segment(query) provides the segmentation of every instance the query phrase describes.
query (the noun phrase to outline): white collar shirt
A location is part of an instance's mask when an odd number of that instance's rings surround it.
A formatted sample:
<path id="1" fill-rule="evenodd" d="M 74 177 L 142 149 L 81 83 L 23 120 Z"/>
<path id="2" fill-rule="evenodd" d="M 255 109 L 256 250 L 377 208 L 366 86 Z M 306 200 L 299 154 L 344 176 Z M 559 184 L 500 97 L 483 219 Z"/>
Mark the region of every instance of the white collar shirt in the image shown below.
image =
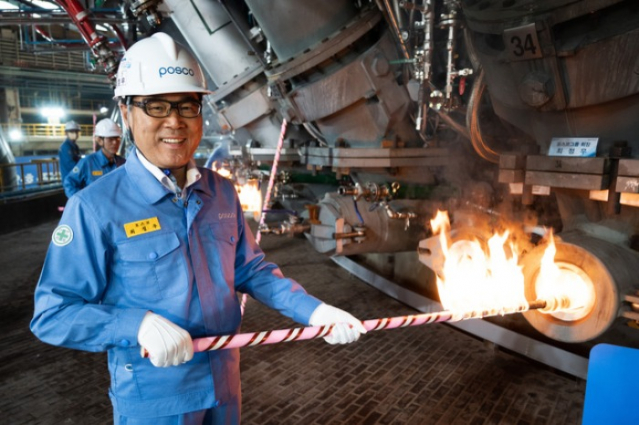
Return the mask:
<path id="1" fill-rule="evenodd" d="M 193 158 L 187 163 L 186 179 L 186 183 L 184 188 L 179 188 L 176 182 L 164 173 L 161 169 L 150 162 L 136 149 L 135 153 L 143 166 L 166 188 L 172 192 L 180 195 L 184 199 L 187 193 L 186 189 L 200 179 L 201 175 Z"/>

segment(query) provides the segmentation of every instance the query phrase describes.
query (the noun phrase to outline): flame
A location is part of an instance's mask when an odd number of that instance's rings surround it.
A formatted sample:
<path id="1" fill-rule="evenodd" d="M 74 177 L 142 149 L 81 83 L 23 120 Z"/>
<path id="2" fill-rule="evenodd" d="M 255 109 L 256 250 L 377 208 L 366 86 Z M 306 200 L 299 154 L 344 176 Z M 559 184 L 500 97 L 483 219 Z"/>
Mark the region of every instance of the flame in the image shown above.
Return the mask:
<path id="1" fill-rule="evenodd" d="M 552 312 L 553 316 L 565 320 L 577 320 L 588 314 L 594 305 L 595 299 L 594 285 L 587 274 L 581 269 L 572 264 L 563 262 L 557 262 L 555 258 L 557 250 L 552 232 L 549 237 L 549 243 L 541 261 L 540 271 L 535 281 L 535 289 L 538 299 L 545 299 L 561 305 L 561 311 Z M 551 305 L 544 310 L 549 310 Z"/>
<path id="2" fill-rule="evenodd" d="M 213 165 L 212 169 L 223 177 L 227 178 L 228 179 L 232 179 L 232 174 L 231 170 L 222 166 L 218 167 L 216 163 L 213 163 Z"/>
<path id="3" fill-rule="evenodd" d="M 237 183 L 235 185 L 243 211 L 248 212 L 261 213 L 262 205 L 262 196 L 259 187 L 259 181 L 256 179 L 249 179 L 245 184 L 241 185 Z"/>
<path id="4" fill-rule="evenodd" d="M 502 314 L 528 309 L 528 303 L 525 296 L 525 282 L 523 267 L 519 264 L 518 249 L 510 232 L 496 233 L 487 241 L 463 239 L 452 242 L 450 235 L 450 224 L 447 212 L 438 211 L 436 216 L 431 222 L 431 229 L 438 234 L 442 253 L 444 257 L 443 266 L 437 277 L 437 284 L 441 303 L 445 309 L 454 312 L 481 312 L 485 315 Z M 538 300 L 548 301 L 545 312 L 562 315 L 561 311 L 573 310 L 595 302 L 592 286 L 588 292 L 588 275 L 576 266 L 563 263 L 556 264 L 554 260 L 557 250 L 551 233 L 549 244 L 542 258 L 540 271 L 535 284 Z M 563 316 L 573 320 L 574 316 Z"/>
<path id="5" fill-rule="evenodd" d="M 259 180 L 254 178 L 249 178 L 243 185 L 235 176 L 231 170 L 223 165 L 218 167 L 216 163 L 213 163 L 212 169 L 223 177 L 233 181 L 241 204 L 242 210 L 245 212 L 253 212 L 254 216 L 261 214 L 262 204 L 262 195 L 259 186 Z"/>
<path id="6" fill-rule="evenodd" d="M 442 251 L 445 257 L 448 255 L 449 242 L 450 224 L 449 217 L 447 212 L 438 210 L 436 215 L 434 219 L 430 221 L 432 232 L 439 235 L 439 237 Z"/>

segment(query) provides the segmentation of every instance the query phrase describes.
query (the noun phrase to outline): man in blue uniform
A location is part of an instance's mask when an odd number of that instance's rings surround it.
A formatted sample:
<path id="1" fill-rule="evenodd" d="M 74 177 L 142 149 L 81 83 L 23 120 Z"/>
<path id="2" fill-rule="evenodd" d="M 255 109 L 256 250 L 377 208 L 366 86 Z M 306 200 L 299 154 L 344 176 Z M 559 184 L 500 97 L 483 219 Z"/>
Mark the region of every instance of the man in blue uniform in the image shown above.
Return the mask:
<path id="1" fill-rule="evenodd" d="M 59 226 L 55 229 L 35 295 L 35 312 L 30 329 L 46 343 L 89 351 L 107 351 L 111 381 L 110 392 L 116 424 L 239 424 L 241 399 L 238 349 L 193 353 L 192 338 L 237 333 L 242 318 L 236 291 L 243 292 L 300 323 L 318 325 L 337 323 L 326 340 L 330 343 L 353 343 L 365 330 L 361 322 L 348 313 L 328 305 L 307 294 L 297 282 L 284 278 L 277 266 L 266 261 L 247 225 L 232 183 L 209 169 L 196 167 L 192 157 L 202 135 L 201 99 L 208 93 L 202 71 L 190 53 L 164 33 L 158 33 L 131 46 L 120 63 L 115 91 L 125 123 L 136 145 L 124 165 L 73 196 L 67 204 Z M 150 359 L 140 357 L 140 349 L 148 351 Z"/>
<path id="2" fill-rule="evenodd" d="M 76 142 L 79 136 L 80 131 L 80 127 L 78 123 L 74 121 L 70 121 L 65 124 L 66 139 L 61 145 L 58 152 L 61 176 L 62 182 L 80 160 L 80 149 Z"/>
<path id="3" fill-rule="evenodd" d="M 121 138 L 121 129 L 113 120 L 106 118 L 98 122 L 95 128 L 94 135 L 98 144 L 100 149 L 80 160 L 63 182 L 63 186 L 67 197 L 69 198 L 77 192 L 111 171 L 124 164 L 125 159 L 117 154 L 120 146 Z"/>

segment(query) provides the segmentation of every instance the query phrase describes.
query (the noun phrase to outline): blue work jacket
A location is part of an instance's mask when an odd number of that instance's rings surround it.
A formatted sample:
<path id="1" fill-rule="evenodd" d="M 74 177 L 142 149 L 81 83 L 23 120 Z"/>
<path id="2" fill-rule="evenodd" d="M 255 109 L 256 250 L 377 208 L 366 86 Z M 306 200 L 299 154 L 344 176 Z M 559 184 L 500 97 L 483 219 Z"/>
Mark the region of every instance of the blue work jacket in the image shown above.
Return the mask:
<path id="1" fill-rule="evenodd" d="M 110 162 L 101 149 L 81 159 L 63 181 L 63 186 L 67 197 L 69 198 L 77 192 L 118 167 L 125 163 L 125 158 L 115 154 L 113 163 Z"/>
<path id="2" fill-rule="evenodd" d="M 79 146 L 73 141 L 67 138 L 61 145 L 58 152 L 61 177 L 63 182 L 66 177 L 72 170 L 79 161 L 81 159 Z"/>
<path id="3" fill-rule="evenodd" d="M 35 294 L 35 312 L 30 328 L 39 339 L 50 344 L 94 352 L 108 351 L 108 365 L 111 377 L 110 397 L 119 414 L 134 417 L 153 417 L 177 414 L 209 408 L 222 404 L 240 403 L 239 349 L 233 349 L 196 353 L 191 361 L 179 366 L 156 369 L 147 358 L 141 358 L 137 337 L 139 326 L 146 312 L 151 310 L 187 330 L 193 338 L 237 333 L 242 319 L 236 291 L 244 292 L 305 326 L 320 301 L 306 293 L 297 282 L 283 277 L 277 266 L 266 261 L 244 218 L 239 201 L 232 183 L 211 170 L 200 168 L 201 178 L 187 189 L 186 201 L 177 197 L 162 185 L 141 163 L 133 151 L 125 164 L 78 193 L 68 201 L 59 225 L 54 232 Z"/>

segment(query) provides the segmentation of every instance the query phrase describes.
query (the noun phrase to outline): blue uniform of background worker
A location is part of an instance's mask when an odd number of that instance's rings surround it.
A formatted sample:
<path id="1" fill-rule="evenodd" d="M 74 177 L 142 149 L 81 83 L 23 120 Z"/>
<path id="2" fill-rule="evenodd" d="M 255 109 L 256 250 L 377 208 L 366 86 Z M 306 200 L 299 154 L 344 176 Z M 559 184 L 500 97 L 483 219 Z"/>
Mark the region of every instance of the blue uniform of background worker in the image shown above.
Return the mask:
<path id="1" fill-rule="evenodd" d="M 202 137 L 201 98 L 207 91 L 201 69 L 190 53 L 164 33 L 158 33 L 133 45 L 126 53 L 118 70 L 116 91 L 125 123 L 136 145 L 126 164 L 70 198 L 59 225 L 55 230 L 35 296 L 35 312 L 30 328 L 40 339 L 50 344 L 90 351 L 107 351 L 111 381 L 110 392 L 116 424 L 239 424 L 241 396 L 238 349 L 193 353 L 192 338 L 238 332 L 242 318 L 236 290 L 243 292 L 300 323 L 318 325 L 337 323 L 326 340 L 330 343 L 354 342 L 365 330 L 361 322 L 348 313 L 328 305 L 307 294 L 298 283 L 283 277 L 277 266 L 266 261 L 245 220 L 233 184 L 209 169 L 196 167 L 192 156 Z M 150 359 L 140 358 L 141 347 L 149 353 Z"/>
<path id="2" fill-rule="evenodd" d="M 63 182 L 63 186 L 67 197 L 69 198 L 77 192 L 118 167 L 125 163 L 125 159 L 117 154 L 120 146 L 121 138 L 121 129 L 113 120 L 106 118 L 97 123 L 95 129 L 94 134 L 96 142 L 100 147 L 100 149 L 80 160 Z"/>
<path id="3" fill-rule="evenodd" d="M 66 177 L 72 170 L 79 161 L 81 157 L 79 147 L 76 142 L 79 136 L 80 130 L 79 124 L 74 121 L 70 121 L 65 124 L 66 139 L 61 145 L 58 152 L 61 177 L 63 182 Z"/>

